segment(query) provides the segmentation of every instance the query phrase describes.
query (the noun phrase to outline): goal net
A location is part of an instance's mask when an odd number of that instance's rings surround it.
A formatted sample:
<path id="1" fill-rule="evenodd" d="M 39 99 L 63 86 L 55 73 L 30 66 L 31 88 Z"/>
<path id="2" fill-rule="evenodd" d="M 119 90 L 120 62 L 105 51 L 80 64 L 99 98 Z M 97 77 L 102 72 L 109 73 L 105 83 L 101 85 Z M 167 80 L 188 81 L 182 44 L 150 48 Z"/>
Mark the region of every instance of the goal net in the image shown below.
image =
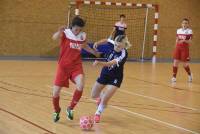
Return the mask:
<path id="1" fill-rule="evenodd" d="M 119 18 L 120 14 L 124 14 L 126 17 L 125 21 L 127 25 L 126 34 L 132 46 L 128 51 L 129 53 L 129 59 L 137 60 L 146 59 L 151 59 L 153 55 L 154 28 L 155 19 L 154 18 L 155 14 L 155 10 L 152 5 L 148 6 L 147 4 L 145 5 L 140 4 L 142 5 L 137 4 L 129 6 L 128 3 L 123 3 L 101 2 L 81 1 L 79 2 L 71 2 L 69 9 L 68 16 L 68 23 L 70 23 L 72 19 L 75 15 L 80 15 L 85 21 L 86 19 L 86 25 L 84 29 L 84 30 L 87 34 L 87 38 L 89 42 L 89 43 L 93 43 L 101 39 L 108 38 L 114 26 L 115 22 L 119 21 L 120 17 Z"/>

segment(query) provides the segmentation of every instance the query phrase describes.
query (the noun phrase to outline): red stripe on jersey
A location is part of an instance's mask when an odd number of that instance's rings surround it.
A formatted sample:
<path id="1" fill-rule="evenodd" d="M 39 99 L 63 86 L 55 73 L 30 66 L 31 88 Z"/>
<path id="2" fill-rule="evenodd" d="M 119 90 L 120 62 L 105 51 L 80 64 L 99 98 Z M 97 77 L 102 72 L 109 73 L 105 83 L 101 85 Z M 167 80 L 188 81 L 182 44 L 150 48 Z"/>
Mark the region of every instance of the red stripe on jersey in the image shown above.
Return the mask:
<path id="1" fill-rule="evenodd" d="M 188 40 L 192 38 L 192 34 L 178 34 L 176 35 L 178 39 L 183 39 Z"/>

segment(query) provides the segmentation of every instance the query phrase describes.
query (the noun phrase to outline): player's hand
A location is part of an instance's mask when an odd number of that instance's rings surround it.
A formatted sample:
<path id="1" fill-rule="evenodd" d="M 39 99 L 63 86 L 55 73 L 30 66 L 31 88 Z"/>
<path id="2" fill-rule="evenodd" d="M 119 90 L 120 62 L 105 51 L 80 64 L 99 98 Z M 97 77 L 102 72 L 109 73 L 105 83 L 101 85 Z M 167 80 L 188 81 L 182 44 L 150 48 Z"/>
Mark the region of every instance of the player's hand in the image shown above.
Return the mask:
<path id="1" fill-rule="evenodd" d="M 185 42 L 185 40 L 179 40 L 178 43 L 180 44 Z"/>
<path id="2" fill-rule="evenodd" d="M 97 66 L 99 63 L 100 62 L 96 60 L 93 62 L 93 66 Z"/>
<path id="3" fill-rule="evenodd" d="M 96 41 L 93 46 L 93 49 L 97 51 L 97 48 L 98 46 Z"/>
<path id="4" fill-rule="evenodd" d="M 94 53 L 95 57 L 100 58 L 102 53 L 100 52 L 95 51 L 95 55 Z"/>

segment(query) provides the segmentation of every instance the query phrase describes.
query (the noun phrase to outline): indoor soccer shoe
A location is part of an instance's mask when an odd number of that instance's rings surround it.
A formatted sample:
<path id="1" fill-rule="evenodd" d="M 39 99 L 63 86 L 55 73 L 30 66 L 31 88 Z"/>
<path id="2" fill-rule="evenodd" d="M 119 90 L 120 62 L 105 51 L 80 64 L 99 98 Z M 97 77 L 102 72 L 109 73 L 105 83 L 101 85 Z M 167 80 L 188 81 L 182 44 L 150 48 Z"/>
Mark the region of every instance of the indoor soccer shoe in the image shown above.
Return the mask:
<path id="1" fill-rule="evenodd" d="M 73 110 L 69 108 L 68 107 L 66 111 L 67 117 L 69 120 L 73 120 Z"/>
<path id="2" fill-rule="evenodd" d="M 100 115 L 96 114 L 94 117 L 94 119 L 95 123 L 99 123 L 100 121 Z"/>
<path id="3" fill-rule="evenodd" d="M 59 117 L 60 112 L 54 112 L 53 115 L 53 121 L 56 122 L 60 119 L 60 115 Z"/>
<path id="4" fill-rule="evenodd" d="M 171 81 L 172 83 L 176 82 L 176 78 L 174 77 L 172 77 Z"/>
<path id="5" fill-rule="evenodd" d="M 193 78 L 192 74 L 188 76 L 188 82 L 192 82 Z"/>

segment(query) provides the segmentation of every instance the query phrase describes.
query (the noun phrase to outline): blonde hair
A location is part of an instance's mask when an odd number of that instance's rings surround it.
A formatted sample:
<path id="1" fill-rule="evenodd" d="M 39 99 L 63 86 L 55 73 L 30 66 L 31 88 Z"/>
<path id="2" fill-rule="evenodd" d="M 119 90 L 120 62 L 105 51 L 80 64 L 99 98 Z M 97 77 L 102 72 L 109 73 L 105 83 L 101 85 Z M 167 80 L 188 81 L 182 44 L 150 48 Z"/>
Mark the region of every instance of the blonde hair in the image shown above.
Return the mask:
<path id="1" fill-rule="evenodd" d="M 126 35 L 119 35 L 115 38 L 115 42 L 120 42 L 124 44 L 125 44 L 125 48 L 128 49 L 132 46 L 129 41 Z"/>

